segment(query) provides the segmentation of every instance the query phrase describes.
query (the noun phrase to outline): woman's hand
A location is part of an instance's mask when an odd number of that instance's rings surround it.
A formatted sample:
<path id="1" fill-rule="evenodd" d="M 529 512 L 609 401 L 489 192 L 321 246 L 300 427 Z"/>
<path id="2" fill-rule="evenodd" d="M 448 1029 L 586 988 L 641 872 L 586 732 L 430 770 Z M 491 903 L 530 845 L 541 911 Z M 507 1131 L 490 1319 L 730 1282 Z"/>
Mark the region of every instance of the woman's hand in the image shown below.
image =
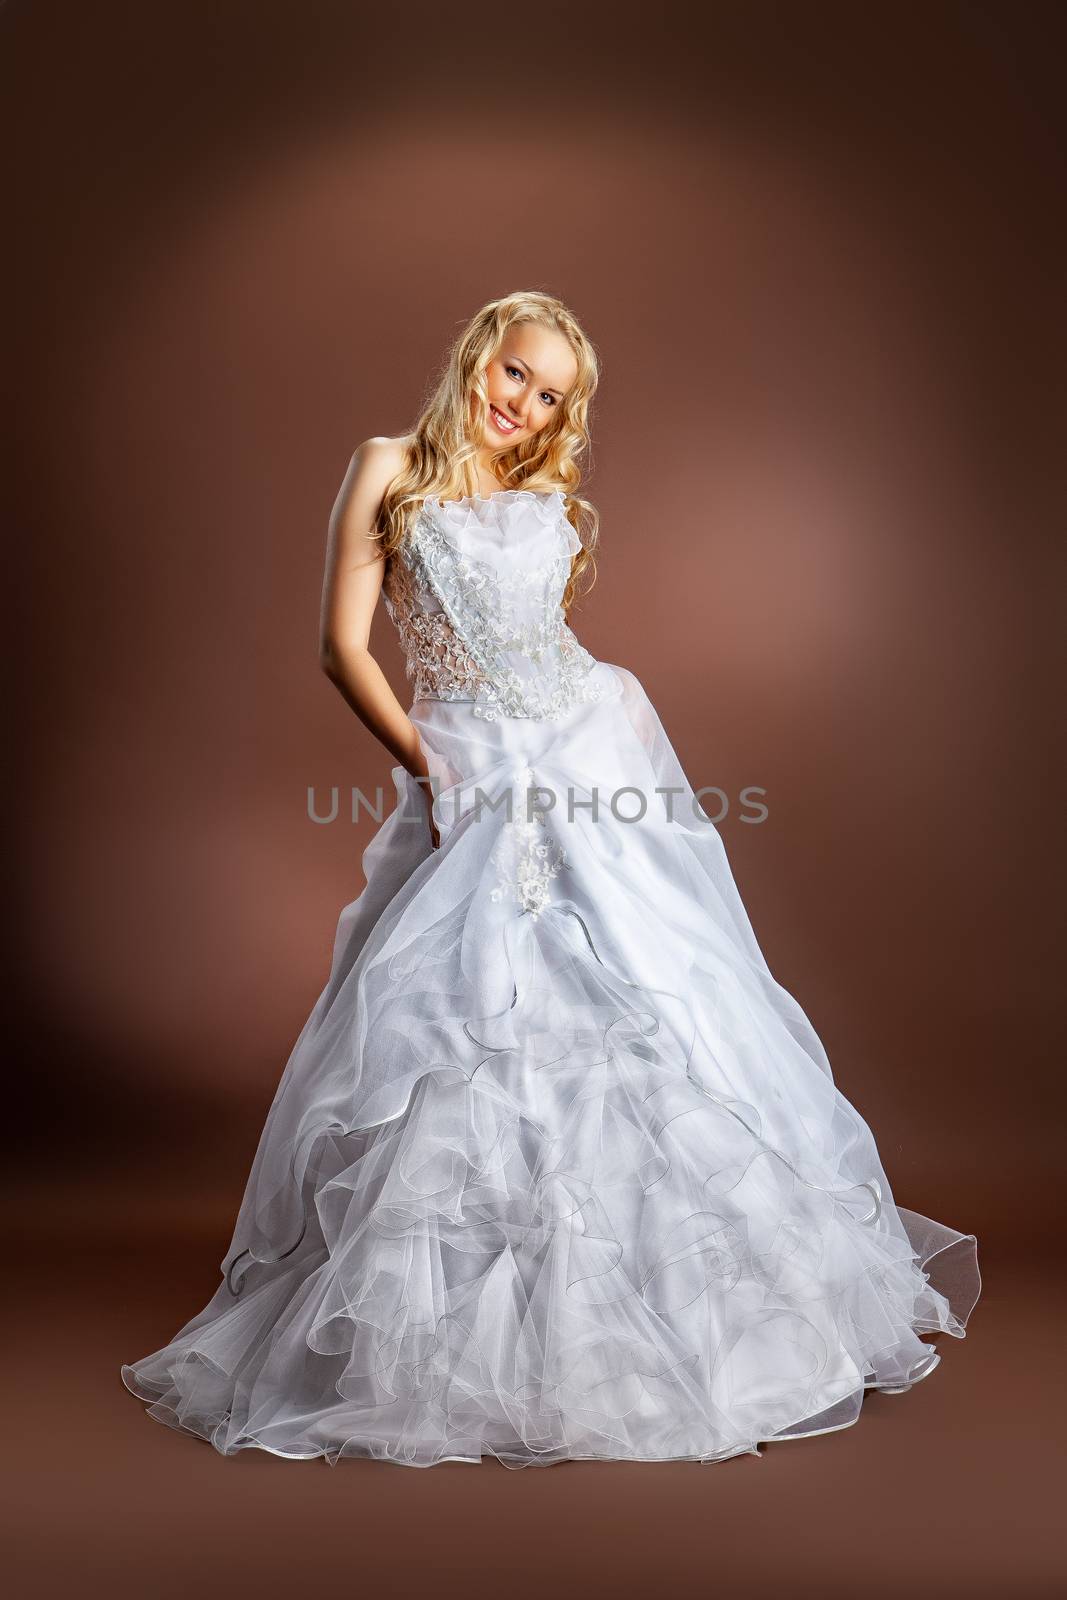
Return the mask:
<path id="1" fill-rule="evenodd" d="M 432 850 L 440 848 L 440 834 L 432 814 L 435 797 L 431 786 L 428 782 L 420 786 L 424 788 L 427 807 L 427 814 Z"/>
<path id="2" fill-rule="evenodd" d="M 440 845 L 440 835 L 432 814 L 435 796 L 432 778 L 422 741 L 414 724 L 409 724 L 415 748 L 405 768 L 417 782 L 425 801 L 432 849 L 436 850 Z"/>

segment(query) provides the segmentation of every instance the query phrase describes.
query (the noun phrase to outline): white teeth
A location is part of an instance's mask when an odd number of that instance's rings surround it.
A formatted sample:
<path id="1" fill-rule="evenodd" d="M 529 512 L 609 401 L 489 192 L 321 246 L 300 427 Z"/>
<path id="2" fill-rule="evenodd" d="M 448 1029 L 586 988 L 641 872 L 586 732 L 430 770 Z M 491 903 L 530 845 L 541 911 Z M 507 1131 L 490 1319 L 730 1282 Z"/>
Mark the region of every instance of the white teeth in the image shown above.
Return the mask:
<path id="1" fill-rule="evenodd" d="M 495 406 L 490 406 L 495 419 L 502 428 L 506 431 L 515 431 L 518 425 L 517 423 L 512 423 L 499 412 Z"/>

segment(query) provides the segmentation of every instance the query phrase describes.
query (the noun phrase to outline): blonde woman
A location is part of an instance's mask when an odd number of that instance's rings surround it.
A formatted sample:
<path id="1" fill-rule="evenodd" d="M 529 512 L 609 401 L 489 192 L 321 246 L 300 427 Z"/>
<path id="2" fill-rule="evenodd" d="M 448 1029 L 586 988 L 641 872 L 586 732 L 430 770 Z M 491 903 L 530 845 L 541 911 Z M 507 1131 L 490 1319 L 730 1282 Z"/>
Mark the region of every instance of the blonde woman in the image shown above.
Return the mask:
<path id="1" fill-rule="evenodd" d="M 364 853 L 365 891 L 341 913 L 330 978 L 295 1046 L 267 1121 L 215 1297 L 165 1348 L 123 1369 L 124 1381 L 158 1419 L 208 1440 L 224 1455 L 252 1446 L 292 1458 L 370 1456 L 414 1466 L 494 1457 L 512 1468 L 581 1458 L 715 1461 L 856 1422 L 865 1390 L 905 1391 L 940 1363 L 924 1332 L 961 1337 L 980 1288 L 975 1238 L 896 1206 L 869 1127 L 838 1089 L 812 1024 L 767 970 L 715 830 L 699 803 L 641 684 L 627 669 L 593 659 L 567 623 L 573 599 L 592 577 L 599 519 L 579 489 L 598 359 L 574 315 L 554 297 L 525 291 L 484 306 L 456 342 L 432 400 L 408 436 L 370 438 L 354 452 L 331 519 L 321 630 L 323 669 L 393 758 L 399 802 Z M 370 651 L 371 622 L 380 599 L 399 631 L 414 699 L 406 711 Z"/>

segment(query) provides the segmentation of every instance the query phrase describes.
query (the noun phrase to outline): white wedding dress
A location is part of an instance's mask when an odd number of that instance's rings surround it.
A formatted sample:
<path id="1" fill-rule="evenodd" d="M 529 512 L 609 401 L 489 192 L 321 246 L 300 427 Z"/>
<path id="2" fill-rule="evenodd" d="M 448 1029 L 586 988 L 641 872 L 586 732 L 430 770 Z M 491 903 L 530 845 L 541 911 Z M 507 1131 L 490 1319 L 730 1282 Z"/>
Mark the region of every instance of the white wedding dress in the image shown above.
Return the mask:
<path id="1" fill-rule="evenodd" d="M 370 1456 L 413 1466 L 496 1457 L 512 1468 L 578 1458 L 711 1461 L 855 1423 L 867 1388 L 901 1393 L 940 1362 L 924 1331 L 961 1337 L 980 1289 L 976 1239 L 895 1205 L 869 1126 L 835 1086 L 823 1047 L 800 1007 L 773 979 L 755 940 L 715 827 L 699 808 L 652 704 L 631 672 L 593 659 L 568 628 L 559 604 L 578 542 L 561 493 L 519 490 L 424 505 L 385 578 L 385 604 L 400 633 L 415 694 L 412 712 L 439 787 L 439 849 L 432 849 L 423 790 L 397 765 L 398 803 L 364 853 L 365 891 L 341 912 L 330 978 L 294 1049 L 267 1120 L 216 1295 L 165 1348 L 123 1368 L 124 1381 L 157 1419 L 205 1438 L 226 1455 L 252 1445 L 288 1458 Z"/>

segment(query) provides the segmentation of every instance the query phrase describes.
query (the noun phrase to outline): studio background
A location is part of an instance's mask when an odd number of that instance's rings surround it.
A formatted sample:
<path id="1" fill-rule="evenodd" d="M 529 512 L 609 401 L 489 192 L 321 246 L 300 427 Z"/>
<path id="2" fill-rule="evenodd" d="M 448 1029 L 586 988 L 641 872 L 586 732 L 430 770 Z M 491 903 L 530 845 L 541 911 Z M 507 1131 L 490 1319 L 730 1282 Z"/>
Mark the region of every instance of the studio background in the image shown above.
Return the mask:
<path id="1" fill-rule="evenodd" d="M 397 1595 L 507 1582 L 509 1593 L 643 1592 L 650 1582 L 744 1581 L 750 1593 L 899 1594 L 905 1580 L 956 1593 L 1045 1594 L 1056 1570 L 1044 1464 L 1054 1436 L 1047 1389 L 1063 1293 L 1050 1267 L 1061 1159 L 1057 1033 L 1054 611 L 1060 522 L 1053 463 L 1062 446 L 1062 186 L 1056 108 L 1057 7 L 1034 5 L 839 6 L 559 7 L 462 16 L 420 2 L 378 16 L 344 3 L 136 5 L 9 4 L 0 15 L 10 234 L 9 631 L 16 715 L 13 1083 L 28 1099 L 9 1124 L 20 1285 L 10 1490 L 27 1595 L 60 1593 L 76 1569 L 118 1593 L 262 1592 L 353 1576 Z M 287 1055 L 326 978 L 338 912 L 363 887 L 359 861 L 374 825 L 309 821 L 306 790 L 389 787 L 391 764 L 318 670 L 317 625 L 327 518 L 358 441 L 411 427 L 453 336 L 484 300 L 521 288 L 547 289 L 571 304 L 603 357 L 586 491 L 602 515 L 598 582 L 570 618 L 584 645 L 643 681 L 691 778 L 731 797 L 722 837 L 764 954 L 820 1031 L 842 1090 L 873 1126 L 898 1202 L 977 1235 L 986 1289 L 964 1343 L 942 1339 L 940 1372 L 906 1398 L 870 1397 L 857 1429 L 716 1468 L 571 1466 L 548 1474 L 299 1466 L 247 1455 L 229 1463 L 149 1422 L 119 1384 L 118 1365 L 161 1344 L 212 1292 L 260 1129 Z M 400 653 L 382 611 L 372 641 L 407 706 Z M 736 799 L 746 784 L 765 788 L 766 822 L 744 824 Z"/>

